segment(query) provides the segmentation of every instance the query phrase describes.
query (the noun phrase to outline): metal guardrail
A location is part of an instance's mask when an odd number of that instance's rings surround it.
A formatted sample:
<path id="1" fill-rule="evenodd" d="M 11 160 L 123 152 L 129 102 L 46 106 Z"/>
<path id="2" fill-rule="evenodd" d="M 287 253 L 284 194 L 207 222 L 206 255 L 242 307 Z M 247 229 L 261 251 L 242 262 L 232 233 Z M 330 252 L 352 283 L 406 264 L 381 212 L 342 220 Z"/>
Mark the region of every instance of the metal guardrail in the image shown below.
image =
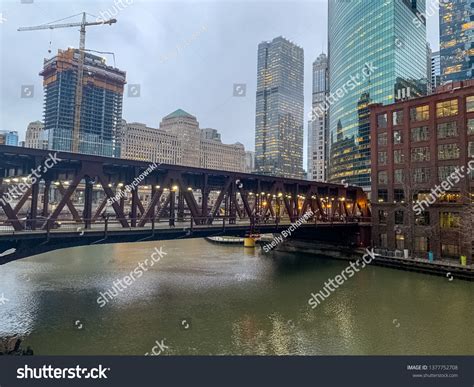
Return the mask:
<path id="1" fill-rule="evenodd" d="M 430 264 L 440 266 L 445 266 L 461 268 L 474 268 L 474 265 L 463 265 L 459 263 L 454 260 L 450 260 L 443 258 L 433 259 L 435 260 L 431 261 L 427 258 L 416 255 L 405 258 L 403 251 L 397 250 L 393 251 L 393 250 L 386 249 L 374 248 L 374 253 L 381 256 L 383 258 L 395 259 L 400 261 L 411 262 L 415 262 L 419 263 Z"/>
<path id="2" fill-rule="evenodd" d="M 191 216 L 168 218 L 147 218 L 144 226 L 140 227 L 137 225 L 144 219 L 131 217 L 119 218 L 110 216 L 102 217 L 98 219 L 83 219 L 79 222 L 69 218 L 65 219 L 51 220 L 50 218 L 40 219 L 0 220 L 0 234 L 14 235 L 27 233 L 44 232 L 52 233 L 69 231 L 84 233 L 90 231 L 104 231 L 111 230 L 115 231 L 141 229 L 161 230 L 185 227 L 192 230 L 194 229 L 213 228 L 220 225 L 223 229 L 234 226 L 249 226 L 251 232 L 258 227 L 267 226 L 288 227 L 295 223 L 288 218 L 277 218 L 263 219 L 257 216 L 250 218 L 239 219 L 234 216 L 225 216 L 220 215 L 213 217 L 191 217 Z M 354 217 L 352 218 L 332 218 L 324 220 L 310 219 L 304 224 L 325 225 L 333 225 L 353 223 L 361 223 L 370 222 L 369 218 Z M 19 221 L 24 230 L 16 231 L 11 223 L 14 221 Z M 122 225 L 123 220 L 127 221 L 128 227 Z"/>

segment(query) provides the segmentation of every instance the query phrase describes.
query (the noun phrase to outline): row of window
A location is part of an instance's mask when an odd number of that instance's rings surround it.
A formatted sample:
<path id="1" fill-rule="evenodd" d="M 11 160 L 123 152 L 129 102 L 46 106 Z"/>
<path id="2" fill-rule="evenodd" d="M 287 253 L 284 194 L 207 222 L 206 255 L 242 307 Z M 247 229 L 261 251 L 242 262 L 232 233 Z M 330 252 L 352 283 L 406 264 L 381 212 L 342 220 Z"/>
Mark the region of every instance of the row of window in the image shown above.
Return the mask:
<path id="1" fill-rule="evenodd" d="M 438 146 L 438 160 L 452 160 L 459 159 L 460 155 L 460 148 L 459 144 L 442 144 Z M 411 162 L 423 162 L 430 161 L 431 156 L 430 147 L 419 147 L 411 149 Z M 394 164 L 405 164 L 405 155 L 403 149 L 393 150 L 393 158 Z M 388 163 L 388 155 L 387 151 L 380 151 L 378 154 L 378 166 L 386 166 Z M 468 153 L 469 157 L 474 157 L 474 142 L 469 142 Z"/>
<path id="2" fill-rule="evenodd" d="M 460 246 L 451 242 L 443 243 L 442 241 L 441 246 L 441 256 L 449 258 L 454 258 L 458 259 L 460 254 Z M 425 253 L 431 251 L 430 242 L 430 238 L 423 236 L 415 236 L 414 238 L 413 251 L 420 253 Z M 395 239 L 396 243 L 396 249 L 401 250 L 405 249 L 406 246 L 405 241 L 405 236 L 402 234 L 397 234 Z M 381 233 L 379 239 L 379 246 L 383 248 L 387 248 L 388 246 L 386 233 Z"/>
<path id="3" fill-rule="evenodd" d="M 438 102 L 436 105 L 436 118 L 442 118 L 456 116 L 459 112 L 459 105 L 458 98 L 446 101 Z M 410 108 L 410 122 L 419 122 L 428 121 L 430 118 L 430 109 L 429 105 L 424 105 Z M 404 110 L 392 112 L 392 122 L 394 126 L 403 125 L 404 121 Z M 384 113 L 377 116 L 377 127 L 380 129 L 387 128 L 388 124 L 388 113 Z M 466 99 L 466 108 L 467 112 L 474 112 L 474 96 L 468 96 Z"/>
<path id="4" fill-rule="evenodd" d="M 450 121 L 452 122 L 441 123 L 437 125 L 437 139 L 442 139 L 458 137 L 459 133 L 457 121 Z M 429 141 L 430 137 L 430 131 L 428 126 L 423 126 L 419 127 L 411 128 L 411 142 L 418 142 Z M 399 130 L 395 130 L 393 133 L 393 144 L 398 145 L 404 143 L 403 132 Z M 378 133 L 378 146 L 388 146 L 388 132 Z M 474 119 L 468 119 L 467 124 L 467 135 L 474 135 Z"/>
<path id="5" fill-rule="evenodd" d="M 441 211 L 439 215 L 440 215 L 439 222 L 440 227 L 444 229 L 459 228 L 461 225 L 461 214 L 458 212 Z M 420 215 L 415 214 L 414 219 L 414 224 L 418 226 L 430 226 L 430 213 L 424 210 Z M 394 213 L 394 225 L 405 225 L 405 210 L 396 210 Z M 378 223 L 381 225 L 386 225 L 389 217 L 388 211 L 384 210 L 379 210 L 378 215 Z"/>
<path id="6" fill-rule="evenodd" d="M 439 203 L 461 203 L 461 194 L 458 192 L 447 192 L 449 193 L 439 194 L 435 200 Z M 414 193 L 412 198 L 413 202 L 426 203 L 427 207 L 433 200 L 432 196 L 434 195 L 430 192 L 419 192 L 415 194 Z M 405 202 L 405 193 L 404 189 L 394 189 L 393 192 L 394 202 L 401 203 Z M 378 189 L 378 203 L 384 203 L 388 202 L 388 189 Z"/>

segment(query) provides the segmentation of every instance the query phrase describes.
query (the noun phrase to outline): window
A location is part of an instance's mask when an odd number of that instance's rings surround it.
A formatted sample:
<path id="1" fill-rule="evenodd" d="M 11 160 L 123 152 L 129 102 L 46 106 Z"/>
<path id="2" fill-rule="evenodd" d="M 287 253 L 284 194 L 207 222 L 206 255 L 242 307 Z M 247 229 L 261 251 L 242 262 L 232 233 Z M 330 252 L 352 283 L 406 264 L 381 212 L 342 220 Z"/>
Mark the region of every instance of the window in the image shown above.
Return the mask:
<path id="1" fill-rule="evenodd" d="M 386 114 L 381 114 L 377 116 L 377 127 L 380 128 L 387 128 L 387 114 L 385 113 Z"/>
<path id="2" fill-rule="evenodd" d="M 383 210 L 379 210 L 378 213 L 379 217 L 378 218 L 380 224 L 386 224 L 388 216 L 388 211 Z"/>
<path id="3" fill-rule="evenodd" d="M 429 140 L 429 130 L 427 126 L 413 128 L 411 128 L 412 138 L 412 142 L 416 142 L 427 141 Z"/>
<path id="4" fill-rule="evenodd" d="M 430 169 L 428 168 L 415 168 L 413 172 L 413 182 L 416 183 L 425 183 L 429 182 L 430 178 Z"/>
<path id="5" fill-rule="evenodd" d="M 430 152 L 429 147 L 421 147 L 417 148 L 412 148 L 411 153 L 411 160 L 414 162 L 418 162 L 429 161 L 430 159 Z"/>
<path id="6" fill-rule="evenodd" d="M 378 145 L 381 146 L 386 146 L 388 143 L 388 138 L 387 133 L 379 133 L 378 136 Z"/>
<path id="7" fill-rule="evenodd" d="M 460 225 L 460 215 L 459 213 L 451 212 L 441 212 L 440 215 L 440 224 L 441 228 L 458 228 Z"/>
<path id="8" fill-rule="evenodd" d="M 432 200 L 433 198 L 433 194 L 430 192 L 420 192 L 418 193 L 413 195 L 413 200 L 417 202 L 425 201 L 429 201 L 431 197 Z M 435 197 L 434 199 L 436 199 Z"/>
<path id="9" fill-rule="evenodd" d="M 395 224 L 398 225 L 403 225 L 404 223 L 404 211 L 402 210 L 396 210 L 395 213 Z"/>
<path id="10" fill-rule="evenodd" d="M 397 234 L 396 237 L 396 249 L 401 250 L 403 250 L 405 247 L 405 239 L 404 235 L 400 234 Z"/>
<path id="11" fill-rule="evenodd" d="M 394 163 L 397 164 L 402 164 L 404 161 L 404 156 L 402 150 L 394 150 L 393 155 L 394 153 Z"/>
<path id="12" fill-rule="evenodd" d="M 468 156 L 470 157 L 474 157 L 474 142 L 469 142 L 468 151 Z"/>
<path id="13" fill-rule="evenodd" d="M 442 243 L 441 246 L 441 250 L 442 256 L 452 258 L 458 258 L 460 254 L 459 245 L 449 244 Z"/>
<path id="14" fill-rule="evenodd" d="M 384 189 L 379 189 L 378 192 L 378 202 L 380 203 L 384 202 L 388 202 L 388 190 Z"/>
<path id="15" fill-rule="evenodd" d="M 399 125 L 403 125 L 404 118 L 404 114 L 403 110 L 399 110 L 401 111 L 397 111 L 393 112 L 393 125 L 395 126 Z"/>
<path id="16" fill-rule="evenodd" d="M 421 236 L 419 237 L 415 237 L 414 248 L 415 251 L 418 252 L 428 252 L 429 250 L 428 238 L 426 237 Z"/>
<path id="17" fill-rule="evenodd" d="M 421 214 L 417 215 L 415 215 L 415 225 L 420 226 L 425 226 L 430 225 L 430 215 L 428 211 L 423 211 Z"/>
<path id="18" fill-rule="evenodd" d="M 403 170 L 401 169 L 396 169 L 394 172 L 394 182 L 397 184 L 402 184 L 403 182 Z"/>
<path id="19" fill-rule="evenodd" d="M 445 181 L 451 174 L 455 172 L 455 166 L 450 165 L 448 166 L 442 166 L 438 167 L 438 177 L 439 181 Z"/>
<path id="20" fill-rule="evenodd" d="M 395 145 L 402 144 L 402 132 L 400 131 L 394 131 L 393 134 L 393 142 Z"/>
<path id="21" fill-rule="evenodd" d="M 388 175 L 387 171 L 381 171 L 379 172 L 378 173 L 378 183 L 381 184 L 388 184 Z"/>
<path id="22" fill-rule="evenodd" d="M 429 105 L 423 105 L 425 106 L 420 106 L 415 108 L 411 108 L 410 111 L 410 118 L 411 122 L 416 122 L 425 121 L 429 120 Z"/>
<path id="23" fill-rule="evenodd" d="M 474 112 L 474 96 L 468 96 L 466 99 L 466 108 L 467 112 Z"/>
<path id="24" fill-rule="evenodd" d="M 458 107 L 458 101 L 459 100 L 455 99 L 453 100 L 445 101 L 437 103 L 436 107 L 437 115 L 438 118 L 448 117 L 452 116 L 457 115 L 459 110 Z"/>
<path id="25" fill-rule="evenodd" d="M 404 194 L 404 190 L 402 189 L 395 189 L 394 192 L 394 201 L 399 203 L 404 202 L 405 198 Z"/>
<path id="26" fill-rule="evenodd" d="M 456 121 L 452 121 L 454 122 L 450 122 L 439 124 L 438 123 L 437 129 L 438 139 L 442 139 L 454 137 L 458 136 L 457 123 Z"/>
<path id="27" fill-rule="evenodd" d="M 387 165 L 387 152 L 378 152 L 378 161 L 379 165 L 384 166 L 382 165 Z"/>
<path id="28" fill-rule="evenodd" d="M 441 160 L 445 160 L 458 159 L 460 156 L 460 148 L 458 144 L 446 144 L 442 145 L 438 145 L 438 159 Z"/>
<path id="29" fill-rule="evenodd" d="M 467 125 L 467 129 L 468 135 L 474 135 L 474 119 L 468 119 Z"/>
<path id="30" fill-rule="evenodd" d="M 446 193 L 440 196 L 438 200 L 439 202 L 446 203 L 456 203 L 460 202 L 461 197 L 460 193 L 452 192 L 448 193 Z"/>

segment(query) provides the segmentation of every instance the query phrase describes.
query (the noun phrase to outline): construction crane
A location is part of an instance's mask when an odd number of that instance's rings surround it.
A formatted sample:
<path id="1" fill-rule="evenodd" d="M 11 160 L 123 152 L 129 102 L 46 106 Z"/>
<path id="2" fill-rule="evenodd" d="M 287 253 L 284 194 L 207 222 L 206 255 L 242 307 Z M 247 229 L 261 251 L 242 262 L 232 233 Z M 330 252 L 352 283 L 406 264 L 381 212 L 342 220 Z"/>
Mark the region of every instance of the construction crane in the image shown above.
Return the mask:
<path id="1" fill-rule="evenodd" d="M 37 26 L 27 27 L 22 27 L 18 28 L 18 31 L 30 31 L 48 29 L 66 28 L 75 27 L 80 27 L 79 59 L 78 64 L 78 70 L 77 83 L 75 95 L 75 100 L 74 123 L 72 141 L 72 152 L 79 153 L 79 137 L 81 121 L 82 100 L 83 90 L 83 75 L 85 56 L 85 41 L 86 27 L 90 26 L 110 24 L 111 25 L 117 22 L 116 18 L 102 21 L 87 22 L 86 14 L 84 11 L 82 14 L 82 22 L 57 24 L 45 24 Z M 77 14 L 67 18 L 78 16 L 81 14 Z"/>

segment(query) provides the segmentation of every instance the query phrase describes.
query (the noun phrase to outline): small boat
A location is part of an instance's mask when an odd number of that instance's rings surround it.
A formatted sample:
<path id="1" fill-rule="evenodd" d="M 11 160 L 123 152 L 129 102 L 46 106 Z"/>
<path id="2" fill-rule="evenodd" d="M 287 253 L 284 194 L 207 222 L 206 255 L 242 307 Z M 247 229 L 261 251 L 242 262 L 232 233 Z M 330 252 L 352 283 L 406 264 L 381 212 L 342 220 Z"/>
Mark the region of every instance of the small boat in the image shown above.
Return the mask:
<path id="1" fill-rule="evenodd" d="M 206 240 L 212 243 L 221 244 L 231 244 L 242 245 L 244 242 L 244 238 L 240 237 L 226 236 L 212 236 L 210 237 L 205 237 Z"/>

